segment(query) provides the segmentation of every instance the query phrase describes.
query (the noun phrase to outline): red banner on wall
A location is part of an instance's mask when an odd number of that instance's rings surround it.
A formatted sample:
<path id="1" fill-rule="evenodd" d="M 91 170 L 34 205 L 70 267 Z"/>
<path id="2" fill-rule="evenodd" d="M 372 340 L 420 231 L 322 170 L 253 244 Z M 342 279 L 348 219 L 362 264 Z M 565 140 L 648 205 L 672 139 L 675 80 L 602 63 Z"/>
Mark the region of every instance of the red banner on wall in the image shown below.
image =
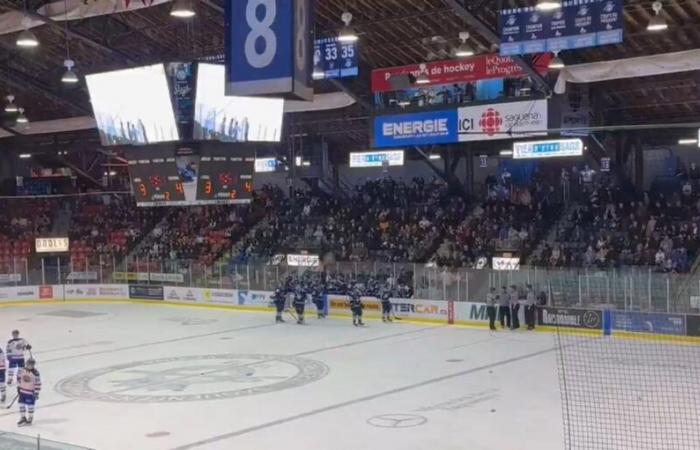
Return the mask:
<path id="1" fill-rule="evenodd" d="M 372 75 L 372 92 L 386 92 L 394 90 L 389 81 L 392 76 L 411 74 L 417 76 L 422 73 L 428 76 L 430 83 L 423 86 L 457 83 L 466 83 L 481 80 L 504 78 L 518 78 L 527 75 L 522 67 L 509 57 L 503 57 L 497 54 L 488 54 L 467 59 L 451 60 L 373 70 Z M 535 58 L 535 69 L 542 75 L 546 74 L 548 65 L 551 55 L 543 54 Z"/>

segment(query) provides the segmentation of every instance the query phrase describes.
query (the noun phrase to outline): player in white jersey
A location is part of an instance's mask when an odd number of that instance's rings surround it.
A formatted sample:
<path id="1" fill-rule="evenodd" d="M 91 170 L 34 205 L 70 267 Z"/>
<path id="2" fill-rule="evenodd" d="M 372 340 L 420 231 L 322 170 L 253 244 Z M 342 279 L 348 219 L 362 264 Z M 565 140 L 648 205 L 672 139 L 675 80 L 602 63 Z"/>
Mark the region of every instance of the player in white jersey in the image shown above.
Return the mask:
<path id="1" fill-rule="evenodd" d="M 18 399 L 21 418 L 17 426 L 26 426 L 32 424 L 35 408 L 35 404 L 38 399 L 41 388 L 41 380 L 40 375 L 36 367 L 34 359 L 31 358 L 26 361 L 26 367 L 20 369 L 18 373 Z"/>
<path id="2" fill-rule="evenodd" d="M 5 380 L 6 382 L 5 375 L 6 370 L 5 361 L 5 355 L 0 347 L 0 403 L 4 403 L 6 399 L 6 389 Z"/>
<path id="3" fill-rule="evenodd" d="M 7 384 L 10 385 L 13 383 L 14 373 L 24 367 L 25 357 L 25 351 L 31 350 L 31 345 L 24 339 L 19 337 L 19 330 L 12 330 L 12 339 L 8 341 L 6 349 L 8 364 L 8 369 Z"/>

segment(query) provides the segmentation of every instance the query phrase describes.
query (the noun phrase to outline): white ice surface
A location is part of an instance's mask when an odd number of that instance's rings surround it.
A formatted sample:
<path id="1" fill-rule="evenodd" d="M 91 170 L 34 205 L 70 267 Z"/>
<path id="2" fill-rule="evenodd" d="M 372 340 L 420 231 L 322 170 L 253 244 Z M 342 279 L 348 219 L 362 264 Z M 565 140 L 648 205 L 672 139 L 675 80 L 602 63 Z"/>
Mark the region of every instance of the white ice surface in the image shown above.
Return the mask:
<path id="1" fill-rule="evenodd" d="M 348 320 L 308 318 L 308 326 L 275 325 L 270 314 L 139 304 L 53 304 L 0 308 L 0 337 L 8 337 L 15 327 L 32 343 L 44 385 L 32 428 L 17 429 L 17 405 L 10 411 L 0 410 L 0 431 L 17 432 L 101 450 L 270 449 L 299 450 L 356 450 L 360 449 L 403 450 L 559 450 L 563 448 L 561 409 L 552 336 L 545 333 L 473 330 L 453 327 L 371 322 L 364 328 L 354 328 Z M 296 367 L 273 362 L 260 365 L 250 361 L 198 360 L 191 357 L 223 354 L 294 355 L 323 363 L 329 370 L 322 378 L 300 386 L 259 394 L 203 401 L 131 402 L 69 397 L 57 391 L 58 383 L 84 372 L 112 368 L 89 380 L 91 391 L 145 397 L 227 392 L 279 382 L 296 373 Z M 218 368 L 230 364 L 247 364 L 234 378 L 218 377 Z M 157 365 L 111 368 L 120 365 L 171 357 L 182 359 Z M 100 313 L 96 316 L 78 318 L 46 315 L 60 311 Z M 397 413 L 412 418 L 402 422 L 392 421 Z M 393 428 L 393 424 L 418 426 Z M 367 421 L 387 426 L 378 428 Z"/>

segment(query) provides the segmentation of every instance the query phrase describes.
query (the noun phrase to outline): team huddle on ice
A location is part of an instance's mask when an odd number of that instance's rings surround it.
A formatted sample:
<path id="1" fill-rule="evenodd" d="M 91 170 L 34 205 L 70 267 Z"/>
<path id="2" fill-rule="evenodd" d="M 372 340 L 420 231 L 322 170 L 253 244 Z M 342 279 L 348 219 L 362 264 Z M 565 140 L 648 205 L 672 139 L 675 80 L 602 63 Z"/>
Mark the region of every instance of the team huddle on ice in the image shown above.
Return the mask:
<path id="1" fill-rule="evenodd" d="M 41 388 L 41 379 L 31 352 L 32 346 L 24 339 L 19 336 L 19 330 L 13 330 L 11 339 L 7 343 L 5 356 L 0 347 L 0 403 L 5 404 L 7 400 L 7 387 L 17 383 L 17 393 L 5 409 L 10 409 L 17 400 L 21 416 L 18 426 L 32 425 L 35 407 Z M 25 362 L 25 355 L 28 351 L 30 357 Z M 7 366 L 5 361 L 7 357 Z"/>
<path id="2" fill-rule="evenodd" d="M 298 324 L 305 324 L 304 316 L 306 304 L 309 300 L 315 305 L 318 319 L 326 318 L 327 314 L 326 296 L 323 287 L 319 285 L 305 284 L 290 278 L 283 288 L 277 288 L 272 297 L 276 310 L 276 323 L 283 323 L 282 313 L 285 311 L 290 312 L 289 305 L 293 306 L 296 314 L 295 318 Z M 362 301 L 362 289 L 358 286 L 347 289 L 347 293 L 349 297 L 349 306 L 352 313 L 354 326 L 365 326 L 362 320 L 364 305 Z M 392 322 L 391 288 L 381 288 L 377 294 L 382 306 L 382 321 L 387 322 Z"/>

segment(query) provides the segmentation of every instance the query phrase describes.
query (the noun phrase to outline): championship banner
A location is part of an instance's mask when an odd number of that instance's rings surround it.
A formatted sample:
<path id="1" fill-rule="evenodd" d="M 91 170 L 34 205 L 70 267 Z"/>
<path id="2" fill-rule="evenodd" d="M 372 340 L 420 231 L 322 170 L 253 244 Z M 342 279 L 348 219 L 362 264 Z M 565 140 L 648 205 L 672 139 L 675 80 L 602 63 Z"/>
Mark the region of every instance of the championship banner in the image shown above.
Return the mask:
<path id="1" fill-rule="evenodd" d="M 500 52 L 501 56 L 528 54 L 598 46 L 623 42 L 623 6 L 621 0 L 570 0 L 563 2 L 562 8 L 548 12 L 539 11 L 534 7 L 507 9 L 501 10 L 500 25 Z"/>
<path id="2" fill-rule="evenodd" d="M 411 74 L 416 77 L 421 74 L 426 74 L 431 82 L 421 85 L 420 87 L 458 83 L 467 83 L 482 80 L 506 78 L 517 78 L 527 76 L 522 67 L 510 58 L 494 54 L 488 54 L 467 59 L 451 60 L 372 70 L 372 89 L 373 93 L 394 91 L 390 81 L 392 77 Z M 542 75 L 546 75 L 551 55 L 546 55 L 538 60 L 534 68 Z"/>

